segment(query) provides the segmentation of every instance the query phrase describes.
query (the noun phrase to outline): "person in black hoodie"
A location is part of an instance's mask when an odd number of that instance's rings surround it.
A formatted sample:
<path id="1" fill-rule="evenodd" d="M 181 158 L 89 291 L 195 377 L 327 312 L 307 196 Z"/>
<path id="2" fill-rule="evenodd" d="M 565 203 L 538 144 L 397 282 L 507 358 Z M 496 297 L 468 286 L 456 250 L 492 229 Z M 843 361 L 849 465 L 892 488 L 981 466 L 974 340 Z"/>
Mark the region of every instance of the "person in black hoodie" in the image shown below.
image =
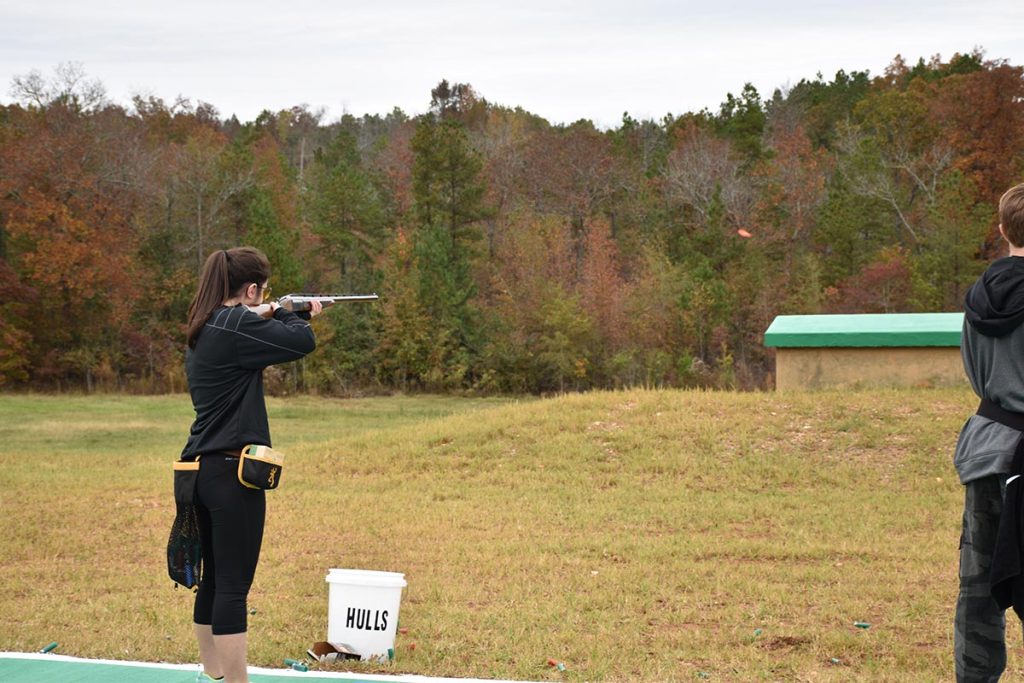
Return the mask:
<path id="1" fill-rule="evenodd" d="M 965 495 L 959 569 L 960 586 L 955 615 L 954 654 L 957 681 L 998 681 L 1006 665 L 1004 608 L 993 596 L 993 561 L 1007 487 L 1007 482 L 1024 428 L 1024 250 L 1024 183 L 1008 190 L 999 201 L 1000 233 L 1009 246 L 1009 255 L 994 261 L 967 292 L 961 350 L 966 375 L 981 401 L 978 412 L 967 420 L 958 438 L 954 461 Z M 996 574 L 1001 559 L 996 558 Z"/>
<path id="2" fill-rule="evenodd" d="M 188 385 L 196 415 L 180 459 L 201 459 L 195 497 L 204 567 L 193 610 L 194 629 L 206 678 L 234 683 L 247 682 L 247 598 L 259 556 L 265 520 L 265 491 L 243 487 L 237 477 L 240 449 L 251 444 L 272 446 L 263 391 L 263 368 L 298 359 L 315 350 L 315 337 L 307 319 L 322 310 L 318 303 L 303 318 L 270 301 L 271 317 L 266 319 L 249 309 L 262 303 L 269 293 L 270 265 L 265 256 L 255 248 L 242 247 L 214 252 L 206 261 L 188 313 L 186 367 Z"/>

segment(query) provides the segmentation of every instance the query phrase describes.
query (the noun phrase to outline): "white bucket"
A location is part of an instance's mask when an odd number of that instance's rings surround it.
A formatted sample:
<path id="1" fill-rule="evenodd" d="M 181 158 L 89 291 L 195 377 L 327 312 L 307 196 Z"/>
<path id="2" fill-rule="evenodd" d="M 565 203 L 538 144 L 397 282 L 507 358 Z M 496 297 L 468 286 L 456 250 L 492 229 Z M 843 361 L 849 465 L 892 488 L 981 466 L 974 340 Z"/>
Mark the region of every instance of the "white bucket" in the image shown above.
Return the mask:
<path id="1" fill-rule="evenodd" d="M 397 628 L 402 588 L 408 585 L 402 573 L 347 569 L 330 569 L 326 579 L 329 586 L 329 601 L 327 642 L 334 644 L 345 644 L 360 655 L 362 660 L 389 658 L 389 649 L 393 650 Z"/>

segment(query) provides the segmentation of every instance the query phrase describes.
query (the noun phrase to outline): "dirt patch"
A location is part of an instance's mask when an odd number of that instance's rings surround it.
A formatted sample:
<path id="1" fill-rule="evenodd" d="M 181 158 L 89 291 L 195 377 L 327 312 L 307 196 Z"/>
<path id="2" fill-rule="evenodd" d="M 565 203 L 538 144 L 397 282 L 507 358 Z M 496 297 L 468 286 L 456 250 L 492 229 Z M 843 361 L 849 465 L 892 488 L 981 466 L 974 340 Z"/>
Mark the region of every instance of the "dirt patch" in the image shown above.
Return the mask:
<path id="1" fill-rule="evenodd" d="M 811 639 L 806 637 L 788 636 L 778 636 L 764 639 L 758 645 L 763 649 L 771 651 L 790 650 L 804 647 L 810 643 Z"/>

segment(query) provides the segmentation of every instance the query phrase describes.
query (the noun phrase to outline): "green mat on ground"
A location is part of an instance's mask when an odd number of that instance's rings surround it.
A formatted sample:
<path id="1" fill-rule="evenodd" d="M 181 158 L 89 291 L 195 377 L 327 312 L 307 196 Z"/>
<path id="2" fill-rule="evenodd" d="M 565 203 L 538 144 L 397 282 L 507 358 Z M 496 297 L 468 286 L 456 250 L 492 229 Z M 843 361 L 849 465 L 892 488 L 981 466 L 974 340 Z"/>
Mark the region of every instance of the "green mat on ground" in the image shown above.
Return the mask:
<path id="1" fill-rule="evenodd" d="M 99 683 L 117 682 L 138 683 L 196 683 L 199 665 L 158 664 L 81 659 L 59 655 L 45 655 L 22 653 L 0 653 L 0 681 L 7 683 Z M 249 679 L 251 683 L 278 683 L 282 680 L 316 682 L 379 683 L 428 683 L 432 681 L 459 681 L 465 683 L 470 679 L 438 679 L 415 675 L 397 675 L 393 676 L 338 673 L 301 672 L 288 669 L 276 670 L 250 667 Z"/>

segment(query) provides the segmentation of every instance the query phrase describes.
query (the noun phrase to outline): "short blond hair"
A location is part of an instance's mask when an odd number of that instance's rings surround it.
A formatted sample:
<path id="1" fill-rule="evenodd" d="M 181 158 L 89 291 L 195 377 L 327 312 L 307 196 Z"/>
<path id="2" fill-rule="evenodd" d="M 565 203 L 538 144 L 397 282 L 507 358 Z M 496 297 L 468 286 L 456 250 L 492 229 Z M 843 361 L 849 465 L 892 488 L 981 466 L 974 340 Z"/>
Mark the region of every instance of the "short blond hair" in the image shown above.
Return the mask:
<path id="1" fill-rule="evenodd" d="M 1015 186 L 1006 191 L 999 200 L 999 219 L 1004 234 L 1009 242 L 1016 247 L 1024 246 L 1024 183 Z"/>

